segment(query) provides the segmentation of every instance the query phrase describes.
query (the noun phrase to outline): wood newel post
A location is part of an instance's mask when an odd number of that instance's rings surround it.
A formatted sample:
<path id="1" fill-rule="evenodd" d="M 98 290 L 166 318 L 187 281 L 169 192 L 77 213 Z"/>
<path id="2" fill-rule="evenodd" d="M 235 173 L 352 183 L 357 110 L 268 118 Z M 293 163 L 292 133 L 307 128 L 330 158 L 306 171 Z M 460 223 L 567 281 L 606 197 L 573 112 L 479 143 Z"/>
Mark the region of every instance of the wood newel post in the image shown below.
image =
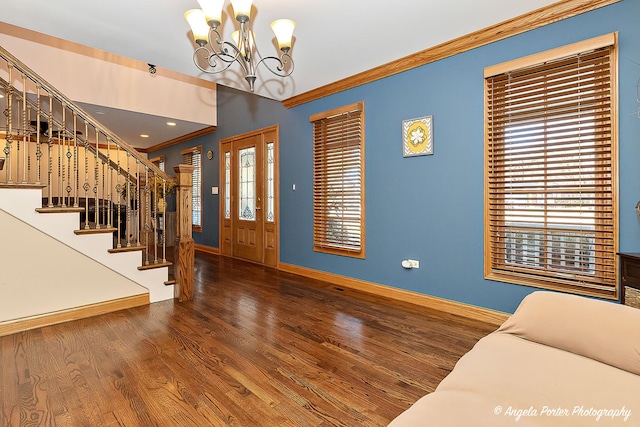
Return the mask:
<path id="1" fill-rule="evenodd" d="M 173 168 L 176 173 L 176 221 L 177 227 L 176 240 L 174 248 L 175 256 L 174 274 L 176 282 L 174 289 L 174 297 L 181 301 L 193 300 L 194 290 L 194 241 L 192 237 L 192 178 L 193 166 L 181 164 Z"/>

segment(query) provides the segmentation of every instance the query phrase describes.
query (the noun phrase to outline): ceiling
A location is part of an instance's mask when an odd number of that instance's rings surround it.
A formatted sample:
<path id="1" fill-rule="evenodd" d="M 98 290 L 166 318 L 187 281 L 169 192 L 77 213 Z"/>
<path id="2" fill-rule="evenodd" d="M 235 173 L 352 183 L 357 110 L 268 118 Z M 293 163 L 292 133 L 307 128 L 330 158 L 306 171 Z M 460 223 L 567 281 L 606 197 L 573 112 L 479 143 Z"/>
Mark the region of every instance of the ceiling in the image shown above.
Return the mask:
<path id="1" fill-rule="evenodd" d="M 290 18 L 297 22 L 291 54 L 295 62 L 294 74 L 282 80 L 259 70 L 255 94 L 278 100 L 283 100 L 353 75 L 556 2 L 556 0 L 398 0 L 394 2 L 373 0 L 254 0 L 251 19 L 259 52 L 266 56 L 276 54 L 275 41 L 269 24 L 277 18 Z M 103 50 L 185 74 L 199 77 L 248 92 L 248 86 L 234 65 L 225 73 L 214 75 L 200 73 L 193 63 L 194 44 L 183 14 L 186 10 L 199 7 L 196 0 L 113 0 L 105 1 L 69 0 L 46 1 L 38 0 L 0 0 L 3 4 L 1 20 L 7 23 Z M 130 121 L 118 117 L 112 130 L 122 138 L 133 132 L 139 141 L 140 127 L 147 118 L 143 116 Z M 223 38 L 228 39 L 235 26 L 231 5 L 226 1 L 222 27 Z M 96 117 L 108 127 L 110 113 Z M 176 133 L 197 128 L 196 123 L 181 129 L 172 129 Z M 140 141 L 141 146 L 153 145 L 151 141 Z M 166 122 L 166 118 L 155 118 L 157 124 Z M 84 105 L 88 112 L 98 107 Z M 137 129 L 126 129 L 134 123 Z"/>

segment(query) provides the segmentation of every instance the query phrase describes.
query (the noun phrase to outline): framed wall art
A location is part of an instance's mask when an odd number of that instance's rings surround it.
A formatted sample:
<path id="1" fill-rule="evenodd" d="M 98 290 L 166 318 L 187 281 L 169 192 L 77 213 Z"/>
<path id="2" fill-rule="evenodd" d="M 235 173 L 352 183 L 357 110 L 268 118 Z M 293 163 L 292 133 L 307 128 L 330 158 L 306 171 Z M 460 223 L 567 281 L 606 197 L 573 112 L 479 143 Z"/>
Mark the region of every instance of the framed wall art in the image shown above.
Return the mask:
<path id="1" fill-rule="evenodd" d="M 426 155 L 433 155 L 433 120 L 432 116 L 425 116 L 419 118 L 404 120 L 402 124 L 402 133 L 403 157 L 408 157 Z"/>

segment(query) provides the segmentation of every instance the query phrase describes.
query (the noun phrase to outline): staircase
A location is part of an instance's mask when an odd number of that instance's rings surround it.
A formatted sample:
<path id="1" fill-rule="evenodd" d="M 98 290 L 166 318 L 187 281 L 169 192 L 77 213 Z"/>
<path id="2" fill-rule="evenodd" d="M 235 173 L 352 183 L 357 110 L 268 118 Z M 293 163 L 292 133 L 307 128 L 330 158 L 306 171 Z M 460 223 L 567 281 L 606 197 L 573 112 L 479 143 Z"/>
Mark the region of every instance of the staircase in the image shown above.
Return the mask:
<path id="1" fill-rule="evenodd" d="M 174 284 L 168 280 L 167 241 L 162 219 L 166 217 L 164 198 L 173 186 L 173 180 L 133 148 L 102 125 L 7 51 L 0 46 L 0 109 L 5 113 L 0 116 L 0 254 L 0 300 L 11 301 L 18 309 L 0 306 L 0 334 L 98 313 L 140 304 L 174 298 Z M 23 238 L 15 236 L 17 230 L 24 230 Z"/>

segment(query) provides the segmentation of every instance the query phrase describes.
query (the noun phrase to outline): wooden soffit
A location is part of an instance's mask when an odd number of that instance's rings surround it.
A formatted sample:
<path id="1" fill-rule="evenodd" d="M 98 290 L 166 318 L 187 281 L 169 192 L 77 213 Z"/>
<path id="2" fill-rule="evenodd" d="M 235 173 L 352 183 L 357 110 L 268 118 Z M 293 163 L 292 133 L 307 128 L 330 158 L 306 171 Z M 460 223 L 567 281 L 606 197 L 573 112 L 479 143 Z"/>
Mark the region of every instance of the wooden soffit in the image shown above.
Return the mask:
<path id="1" fill-rule="evenodd" d="M 562 0 L 555 3 L 497 24 L 404 57 L 400 59 L 374 68 L 281 101 L 286 108 L 290 108 L 359 86 L 397 74 L 498 41 L 532 30 L 587 12 L 616 3 L 623 0 Z"/>
<path id="2" fill-rule="evenodd" d="M 176 145 L 189 140 L 215 132 L 218 126 L 210 126 L 197 131 L 193 132 L 183 136 L 169 140 L 159 144 L 146 148 L 141 148 L 137 150 L 140 152 L 149 153 L 175 145 Z"/>

